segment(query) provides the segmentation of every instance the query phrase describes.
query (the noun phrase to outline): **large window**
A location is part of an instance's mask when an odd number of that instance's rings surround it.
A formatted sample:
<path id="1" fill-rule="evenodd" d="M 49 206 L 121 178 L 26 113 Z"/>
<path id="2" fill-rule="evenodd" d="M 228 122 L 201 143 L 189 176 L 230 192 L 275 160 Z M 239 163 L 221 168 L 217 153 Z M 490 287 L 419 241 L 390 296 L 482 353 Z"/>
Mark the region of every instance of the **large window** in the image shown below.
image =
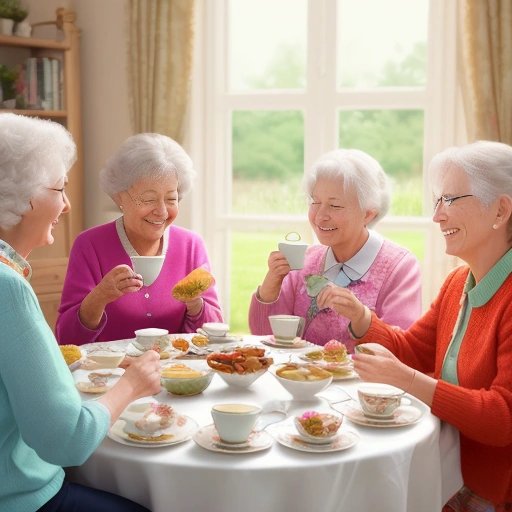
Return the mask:
<path id="1" fill-rule="evenodd" d="M 205 39 L 204 114 L 206 121 L 204 156 L 205 165 L 203 226 L 225 310 L 234 331 L 247 332 L 247 313 L 250 297 L 266 272 L 268 255 L 288 231 L 299 231 L 306 240 L 312 242 L 302 184 L 303 172 L 323 153 L 336 147 L 352 147 L 364 150 L 379 160 L 393 182 L 393 200 L 390 215 L 376 227 L 386 235 L 411 249 L 429 267 L 430 200 L 424 185 L 424 163 L 432 153 L 453 142 L 453 135 L 432 127 L 432 118 L 445 100 L 447 90 L 454 95 L 449 76 L 440 76 L 449 65 L 450 52 L 442 52 L 449 10 L 440 0 L 249 0 L 204 0 Z M 448 63 L 433 67 L 427 63 L 434 55 Z M 442 15 L 444 20 L 437 23 L 434 18 Z"/>

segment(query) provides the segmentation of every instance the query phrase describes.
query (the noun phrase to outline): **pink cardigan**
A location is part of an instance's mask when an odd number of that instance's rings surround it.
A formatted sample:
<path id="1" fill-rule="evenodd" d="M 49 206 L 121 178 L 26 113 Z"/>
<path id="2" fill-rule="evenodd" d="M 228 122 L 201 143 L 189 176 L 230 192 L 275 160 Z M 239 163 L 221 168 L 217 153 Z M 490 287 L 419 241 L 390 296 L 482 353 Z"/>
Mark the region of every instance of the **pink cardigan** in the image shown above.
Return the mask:
<path id="1" fill-rule="evenodd" d="M 186 316 L 186 306 L 171 296 L 171 290 L 174 284 L 194 269 L 201 266 L 210 267 L 206 249 L 202 240 L 198 235 L 183 228 L 172 225 L 169 228 L 169 244 L 161 273 L 152 285 L 143 287 L 137 292 L 127 294 L 107 305 L 102 319 L 97 329 L 91 330 L 82 325 L 78 316 L 78 310 L 83 299 L 101 280 L 105 274 L 115 266 L 121 264 L 131 265 L 131 261 L 122 244 L 117 233 L 115 222 L 92 228 L 80 234 L 75 241 L 71 252 L 59 310 L 56 328 L 56 336 L 60 344 L 82 344 L 97 341 L 104 341 L 133 338 L 135 329 L 154 327 L 167 329 L 172 333 L 193 332 L 205 322 L 222 321 L 222 315 L 215 289 L 211 288 L 203 295 L 204 303 L 203 310 L 195 317 Z"/>
<path id="2" fill-rule="evenodd" d="M 349 289 L 365 304 L 387 323 L 406 328 L 421 315 L 421 281 L 419 264 L 416 258 L 407 250 L 388 240 L 384 240 L 382 247 L 367 274 L 358 281 L 350 284 Z M 306 317 L 311 301 L 306 292 L 305 277 L 310 274 L 322 274 L 327 250 L 326 246 L 316 245 L 308 248 L 304 269 L 297 271 L 291 271 L 285 278 L 282 284 L 280 295 L 275 302 L 268 304 L 262 303 L 253 293 L 249 313 L 250 330 L 254 334 L 266 335 L 271 333 L 268 316 L 276 314 L 292 314 Z M 331 309 L 323 309 L 306 326 L 303 337 L 307 340 L 322 346 L 331 339 L 337 339 L 345 343 L 349 352 L 353 351 L 354 342 L 348 332 L 348 319 L 341 316 Z"/>

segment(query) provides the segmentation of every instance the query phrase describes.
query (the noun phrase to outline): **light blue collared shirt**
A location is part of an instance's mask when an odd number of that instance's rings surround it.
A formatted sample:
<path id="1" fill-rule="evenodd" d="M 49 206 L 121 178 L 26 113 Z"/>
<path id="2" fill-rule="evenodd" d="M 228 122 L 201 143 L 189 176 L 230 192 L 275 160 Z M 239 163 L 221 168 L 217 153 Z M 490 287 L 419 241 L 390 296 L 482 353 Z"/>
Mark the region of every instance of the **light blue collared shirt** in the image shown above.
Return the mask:
<path id="1" fill-rule="evenodd" d="M 351 258 L 345 262 L 338 262 L 331 247 L 327 250 L 324 267 L 324 274 L 330 281 L 335 282 L 339 274 L 342 267 L 345 274 L 352 281 L 356 281 L 360 279 L 367 273 L 381 249 L 383 242 L 383 237 L 378 233 L 368 229 L 369 235 L 368 239 L 360 250 Z"/>

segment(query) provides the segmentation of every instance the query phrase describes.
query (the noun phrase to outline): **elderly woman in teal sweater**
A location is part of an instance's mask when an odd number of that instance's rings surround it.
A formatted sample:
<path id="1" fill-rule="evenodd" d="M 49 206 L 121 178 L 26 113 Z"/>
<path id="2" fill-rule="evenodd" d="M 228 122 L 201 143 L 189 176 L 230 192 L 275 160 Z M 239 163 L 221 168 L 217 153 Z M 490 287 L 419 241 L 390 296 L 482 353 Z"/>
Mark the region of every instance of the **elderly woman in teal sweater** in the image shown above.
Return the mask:
<path id="1" fill-rule="evenodd" d="M 115 386 L 98 400 L 82 402 L 71 375 L 29 283 L 32 269 L 26 259 L 34 248 L 53 243 L 52 231 L 62 214 L 69 211 L 70 205 L 65 192 L 68 171 L 75 159 L 76 149 L 69 133 L 57 123 L 5 113 L 0 115 L 0 427 L 0 510 L 12 512 L 72 510 L 76 512 L 87 511 L 145 511 L 144 507 L 118 496 L 65 481 L 63 467 L 80 465 L 91 455 L 104 438 L 110 426 L 131 401 L 159 392 L 159 356 L 150 350 L 130 366 Z"/>

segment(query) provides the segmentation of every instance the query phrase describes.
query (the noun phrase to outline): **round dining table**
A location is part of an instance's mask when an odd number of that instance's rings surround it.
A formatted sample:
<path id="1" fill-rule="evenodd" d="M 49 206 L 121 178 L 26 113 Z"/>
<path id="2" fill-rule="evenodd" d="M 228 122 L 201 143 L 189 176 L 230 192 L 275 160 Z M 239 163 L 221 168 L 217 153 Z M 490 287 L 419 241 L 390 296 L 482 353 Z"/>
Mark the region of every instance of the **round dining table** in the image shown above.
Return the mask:
<path id="1" fill-rule="evenodd" d="M 217 374 L 201 394 L 185 397 L 172 395 L 163 389 L 151 399 L 171 405 L 175 410 L 196 422 L 198 429 L 208 429 L 212 423 L 211 408 L 216 403 L 247 403 L 260 405 L 270 418 L 281 420 L 264 428 L 271 437 L 270 446 L 247 454 L 244 450 L 213 450 L 202 447 L 191 438 L 181 443 L 161 447 L 123 443 L 108 437 L 82 466 L 67 469 L 68 476 L 73 481 L 119 494 L 140 503 L 154 512 L 266 512 L 285 511 L 310 512 L 317 510 L 324 512 L 438 512 L 447 500 L 462 484 L 459 465 L 458 437 L 452 427 L 442 424 L 424 404 L 411 397 L 407 399 L 411 406 L 421 411 L 420 418 L 412 424 L 384 425 L 378 422 L 354 422 L 345 415 L 341 430 L 351 437 L 354 444 L 347 449 L 331 450 L 297 446 L 282 444 L 279 440 L 294 434 L 293 417 L 309 410 L 340 412 L 352 401 L 346 397 L 357 397 L 357 387 L 362 382 L 356 378 L 336 381 L 312 399 L 295 401 L 271 372 L 266 372 L 248 388 L 239 388 L 227 385 Z M 268 348 L 268 353 L 276 363 L 293 360 L 311 348 L 286 350 Z M 262 337 L 244 336 L 244 344 L 258 344 Z M 74 371 L 75 379 L 83 379 L 83 369 Z M 126 341 L 117 343 L 120 347 L 128 345 Z M 83 395 L 85 401 L 94 395 Z M 84 347 L 89 351 L 93 344 Z"/>

